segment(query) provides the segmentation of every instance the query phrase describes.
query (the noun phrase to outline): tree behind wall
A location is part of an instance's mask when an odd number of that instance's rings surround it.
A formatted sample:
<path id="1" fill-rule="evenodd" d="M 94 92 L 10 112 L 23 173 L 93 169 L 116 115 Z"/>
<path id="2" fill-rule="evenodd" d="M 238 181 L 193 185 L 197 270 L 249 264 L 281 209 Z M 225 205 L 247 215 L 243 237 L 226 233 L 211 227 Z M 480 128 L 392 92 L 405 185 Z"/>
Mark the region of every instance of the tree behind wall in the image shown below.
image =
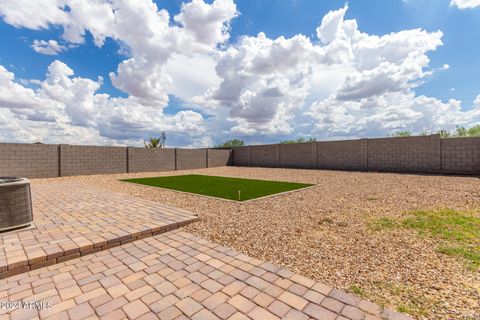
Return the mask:
<path id="1" fill-rule="evenodd" d="M 244 146 L 244 144 L 245 144 L 243 140 L 235 139 L 231 139 L 233 140 L 228 140 L 223 143 L 216 146 L 218 148 L 230 148 Z"/>
<path id="2" fill-rule="evenodd" d="M 475 137 L 480 136 L 480 125 L 476 125 L 472 127 L 467 130 L 467 135 L 473 137 Z"/>
<path id="3" fill-rule="evenodd" d="M 303 137 L 298 138 L 293 140 L 285 140 L 280 142 L 280 144 L 288 144 L 303 143 L 316 142 L 316 138 L 309 138 L 307 139 Z"/>
<path id="4" fill-rule="evenodd" d="M 437 131 L 424 131 L 419 135 L 424 136 L 434 134 L 439 134 L 443 138 L 469 137 L 480 137 L 480 123 L 469 128 L 462 126 L 457 126 L 455 132 L 450 131 L 442 129 Z M 413 135 L 411 131 L 404 130 L 406 131 L 399 131 L 392 134 L 391 136 L 396 137 L 407 137 Z"/>
<path id="5" fill-rule="evenodd" d="M 404 130 L 406 131 L 399 131 L 392 134 L 393 137 L 407 137 L 412 136 L 412 133 L 410 131 Z"/>
<path id="6" fill-rule="evenodd" d="M 451 137 L 451 132 L 446 130 L 442 130 L 444 129 L 440 130 L 436 133 L 438 134 L 442 137 L 440 138 L 447 138 Z"/>
<path id="7" fill-rule="evenodd" d="M 146 148 L 165 148 L 166 135 L 164 130 L 162 132 L 159 138 L 150 137 L 148 142 L 143 141 Z"/>
<path id="8" fill-rule="evenodd" d="M 150 137 L 152 138 L 149 138 L 148 142 L 143 141 L 146 148 L 161 148 L 162 146 L 161 140 L 160 138 L 156 138 Z"/>

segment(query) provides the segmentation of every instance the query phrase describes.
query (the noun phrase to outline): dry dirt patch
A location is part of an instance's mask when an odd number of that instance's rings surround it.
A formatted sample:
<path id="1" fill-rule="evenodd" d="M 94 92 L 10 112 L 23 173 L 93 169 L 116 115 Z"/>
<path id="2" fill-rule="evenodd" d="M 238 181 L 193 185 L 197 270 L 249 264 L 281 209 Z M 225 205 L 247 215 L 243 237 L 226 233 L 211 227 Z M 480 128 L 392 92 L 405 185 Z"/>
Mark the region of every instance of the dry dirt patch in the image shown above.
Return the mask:
<path id="1" fill-rule="evenodd" d="M 432 238 L 419 236 L 415 230 L 401 229 L 372 230 L 371 223 L 381 218 L 398 219 L 408 215 L 409 211 L 448 208 L 456 210 L 471 210 L 479 216 L 480 209 L 480 180 L 475 177 L 441 176 L 279 169 L 222 167 L 178 172 L 87 176 L 58 179 L 76 179 L 111 190 L 125 193 L 185 209 L 200 214 L 201 221 L 186 227 L 187 231 L 260 259 L 268 260 L 325 283 L 366 297 L 375 302 L 413 315 L 419 318 L 438 319 L 480 319 L 480 270 L 470 270 L 463 261 L 437 252 L 438 241 Z M 244 203 L 235 203 L 120 182 L 120 178 L 182 174 L 192 173 L 309 183 L 319 183 L 313 188 L 290 194 Z M 32 183 L 51 183 L 56 179 L 43 179 Z"/>

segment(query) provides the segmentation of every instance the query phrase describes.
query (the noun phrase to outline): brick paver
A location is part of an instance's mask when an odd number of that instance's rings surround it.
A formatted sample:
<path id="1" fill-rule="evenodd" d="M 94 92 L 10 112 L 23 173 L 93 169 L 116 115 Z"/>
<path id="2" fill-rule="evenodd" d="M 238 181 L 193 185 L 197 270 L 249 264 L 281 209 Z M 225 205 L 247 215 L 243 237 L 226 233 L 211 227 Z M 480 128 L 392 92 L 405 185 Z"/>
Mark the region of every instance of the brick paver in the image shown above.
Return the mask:
<path id="1" fill-rule="evenodd" d="M 0 300 L 13 302 L 23 298 L 23 302 L 35 301 L 53 304 L 51 309 L 39 310 L 0 309 L 0 316 L 23 317 L 86 319 L 101 317 L 105 319 L 153 319 L 346 319 L 411 319 L 404 315 L 387 310 L 367 301 L 296 274 L 280 267 L 252 258 L 179 230 L 174 230 L 60 263 L 0 280 Z M 266 280 L 258 275 L 267 275 Z M 137 268 L 144 264 L 146 268 Z"/>
<path id="2" fill-rule="evenodd" d="M 33 185 L 32 190 L 35 228 L 0 235 L 0 279 L 31 270 L 48 266 L 53 264 L 111 248 L 127 242 L 168 231 L 180 227 L 199 218 L 186 211 L 169 207 L 158 203 L 111 192 L 73 181 L 66 181 L 53 184 Z M 148 263 L 139 263 L 130 267 L 136 272 L 148 267 Z"/>

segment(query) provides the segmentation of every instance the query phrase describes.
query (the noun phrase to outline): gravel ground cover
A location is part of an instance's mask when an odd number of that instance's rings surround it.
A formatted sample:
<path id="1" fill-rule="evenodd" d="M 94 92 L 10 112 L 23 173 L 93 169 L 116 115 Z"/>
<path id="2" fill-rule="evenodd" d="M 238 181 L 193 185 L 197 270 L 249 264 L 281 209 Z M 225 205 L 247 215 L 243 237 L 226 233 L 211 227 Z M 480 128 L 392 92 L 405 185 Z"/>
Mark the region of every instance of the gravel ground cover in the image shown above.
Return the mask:
<path id="1" fill-rule="evenodd" d="M 223 177 L 204 175 L 181 175 L 161 177 L 140 178 L 126 179 L 121 181 L 163 188 L 209 196 L 238 201 L 244 201 L 279 193 L 295 190 L 312 186 L 312 184 L 297 183 L 250 179 L 246 179 Z"/>
<path id="2" fill-rule="evenodd" d="M 408 313 L 420 319 L 480 319 L 480 269 L 472 268 L 462 258 L 437 252 L 442 240 L 422 235 L 413 228 L 372 228 L 378 221 L 407 219 L 413 211 L 424 210 L 450 209 L 480 217 L 480 180 L 475 177 L 443 176 L 280 169 L 224 167 L 175 172 L 88 176 L 50 179 L 35 179 L 32 183 L 51 183 L 59 179 L 75 179 L 111 190 L 159 202 L 198 213 L 201 220 L 185 228 L 189 232 L 257 258 L 270 261 L 332 286 L 346 290 L 393 309 Z M 292 193 L 241 203 L 212 199 L 145 186 L 125 183 L 117 179 L 188 174 L 188 173 L 318 184 L 313 187 Z"/>

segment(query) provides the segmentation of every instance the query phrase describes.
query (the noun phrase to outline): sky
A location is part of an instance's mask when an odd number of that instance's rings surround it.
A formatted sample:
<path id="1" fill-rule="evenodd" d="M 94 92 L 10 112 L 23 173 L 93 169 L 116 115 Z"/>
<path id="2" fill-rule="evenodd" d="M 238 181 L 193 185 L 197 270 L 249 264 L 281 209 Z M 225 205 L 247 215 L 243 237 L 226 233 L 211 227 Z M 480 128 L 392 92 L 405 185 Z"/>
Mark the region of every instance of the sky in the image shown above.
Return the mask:
<path id="1" fill-rule="evenodd" d="M 52 0 L 1 0 L 0 6 L 0 141 L 141 146 L 143 141 L 165 130 L 169 147 L 202 147 L 213 146 L 229 139 L 238 138 L 249 144 L 271 143 L 301 137 L 315 137 L 319 140 L 332 140 L 387 136 L 399 131 L 408 130 L 415 134 L 473 126 L 480 121 L 480 0 L 356 0 L 352 1 L 284 0 Z"/>

